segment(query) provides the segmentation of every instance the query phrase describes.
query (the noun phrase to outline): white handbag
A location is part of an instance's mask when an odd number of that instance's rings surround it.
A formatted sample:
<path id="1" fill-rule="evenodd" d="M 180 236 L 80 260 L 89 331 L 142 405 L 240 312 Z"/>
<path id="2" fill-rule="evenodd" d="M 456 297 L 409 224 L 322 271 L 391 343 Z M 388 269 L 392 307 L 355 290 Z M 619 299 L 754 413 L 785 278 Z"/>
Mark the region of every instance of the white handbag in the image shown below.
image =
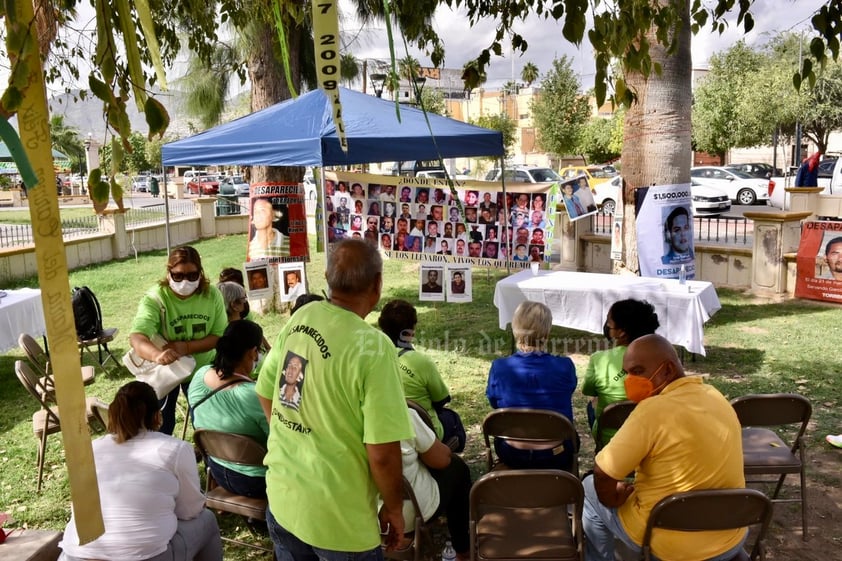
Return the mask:
<path id="1" fill-rule="evenodd" d="M 122 362 L 131 373 L 139 380 L 148 384 L 154 389 L 159 400 L 167 396 L 170 392 L 191 375 L 196 365 L 196 361 L 191 355 L 183 356 L 171 364 L 163 365 L 147 360 L 139 356 L 131 346 L 122 358 Z M 156 333 L 149 339 L 159 350 L 163 350 L 168 341 Z M 161 326 L 166 325 L 166 313 L 162 302 L 156 298 L 160 307 L 161 321 Z"/>

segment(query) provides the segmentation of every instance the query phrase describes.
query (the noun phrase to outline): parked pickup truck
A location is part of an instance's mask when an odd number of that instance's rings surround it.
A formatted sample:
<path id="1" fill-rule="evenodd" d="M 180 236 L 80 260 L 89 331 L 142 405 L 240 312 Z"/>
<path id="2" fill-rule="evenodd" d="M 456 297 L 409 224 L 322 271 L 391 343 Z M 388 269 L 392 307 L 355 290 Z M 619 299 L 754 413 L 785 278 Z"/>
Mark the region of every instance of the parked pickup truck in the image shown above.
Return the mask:
<path id="1" fill-rule="evenodd" d="M 823 194 L 842 194 L 842 162 L 842 158 L 827 158 L 819 164 L 818 186 L 824 188 Z M 784 176 L 772 177 L 770 183 L 768 205 L 779 209 L 790 210 L 790 197 L 785 188 L 794 186 L 797 168 L 793 168 L 791 172 Z"/>

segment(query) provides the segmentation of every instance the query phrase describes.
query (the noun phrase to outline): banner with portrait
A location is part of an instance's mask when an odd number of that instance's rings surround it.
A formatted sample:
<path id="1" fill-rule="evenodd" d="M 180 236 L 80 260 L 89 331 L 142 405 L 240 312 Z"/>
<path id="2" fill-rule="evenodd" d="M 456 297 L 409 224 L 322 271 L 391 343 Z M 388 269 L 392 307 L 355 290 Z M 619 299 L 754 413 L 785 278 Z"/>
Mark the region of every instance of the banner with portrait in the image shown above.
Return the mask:
<path id="1" fill-rule="evenodd" d="M 507 183 L 505 195 L 499 182 L 454 181 L 455 193 L 446 180 L 365 174 L 349 172 L 325 172 L 325 214 L 327 218 L 328 242 L 333 243 L 347 237 L 361 238 L 381 248 L 387 257 L 425 262 L 462 263 L 493 267 L 526 267 L 530 260 L 549 260 L 555 226 L 555 208 L 558 189 L 554 183 Z"/>
<path id="2" fill-rule="evenodd" d="M 689 184 L 680 184 L 637 188 L 635 192 L 635 203 L 638 250 L 641 276 L 663 278 L 678 278 L 683 264 L 687 279 L 693 279 L 695 275 L 695 261 L 692 198 Z"/>
<path id="3" fill-rule="evenodd" d="M 562 182 L 560 186 L 560 200 L 564 205 L 570 220 L 575 221 L 595 214 L 598 210 L 586 176 L 581 175 Z"/>
<path id="4" fill-rule="evenodd" d="M 304 262 L 298 262 L 296 263 L 286 263 L 278 266 L 279 284 L 281 288 L 280 293 L 280 298 L 281 302 L 289 302 L 294 304 L 298 297 L 307 293 L 307 287 Z"/>
<path id="5" fill-rule="evenodd" d="M 795 297 L 842 303 L 842 222 L 828 221 L 808 221 L 803 224 L 802 233 L 797 255 Z"/>
<path id="6" fill-rule="evenodd" d="M 247 261 L 266 260 L 271 263 L 309 261 L 305 203 L 303 191 L 299 184 L 256 183 L 250 187 L 249 212 L 250 222 Z"/>

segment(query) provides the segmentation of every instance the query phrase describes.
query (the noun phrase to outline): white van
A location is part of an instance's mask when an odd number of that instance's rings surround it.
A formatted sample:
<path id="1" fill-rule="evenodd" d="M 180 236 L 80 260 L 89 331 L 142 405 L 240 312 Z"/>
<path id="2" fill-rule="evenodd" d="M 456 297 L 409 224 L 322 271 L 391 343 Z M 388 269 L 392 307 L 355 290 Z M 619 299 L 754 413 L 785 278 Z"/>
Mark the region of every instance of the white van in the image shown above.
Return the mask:
<path id="1" fill-rule="evenodd" d="M 208 172 L 205 170 L 189 170 L 183 173 L 183 183 L 186 184 L 190 182 L 194 177 L 208 175 Z"/>

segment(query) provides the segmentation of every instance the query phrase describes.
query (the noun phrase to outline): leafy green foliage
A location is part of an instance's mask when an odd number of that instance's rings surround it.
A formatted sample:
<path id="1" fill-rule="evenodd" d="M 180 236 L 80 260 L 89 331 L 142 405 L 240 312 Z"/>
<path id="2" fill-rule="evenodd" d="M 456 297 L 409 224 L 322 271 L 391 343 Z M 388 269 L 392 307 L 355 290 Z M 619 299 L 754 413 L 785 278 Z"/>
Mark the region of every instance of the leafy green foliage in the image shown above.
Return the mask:
<path id="1" fill-rule="evenodd" d="M 541 83 L 541 94 L 533 100 L 531 107 L 539 145 L 546 151 L 560 156 L 573 152 L 578 145 L 582 129 L 589 117 L 590 111 L 587 98 L 579 93 L 579 81 L 571 66 L 571 62 L 567 55 L 553 61 L 553 67 L 545 76 Z"/>
<path id="2" fill-rule="evenodd" d="M 622 136 L 619 147 L 613 142 L 618 120 L 615 116 L 609 119 L 598 117 L 591 117 L 583 127 L 576 152 L 586 155 L 589 162 L 604 162 L 616 159 L 620 156 L 622 144 Z M 621 129 L 623 121 L 619 120 Z"/>
<path id="3" fill-rule="evenodd" d="M 442 92 L 436 89 L 424 87 L 421 91 L 421 103 L 425 111 L 429 113 L 434 113 L 440 115 L 447 115 L 447 110 L 445 101 Z"/>
<path id="4" fill-rule="evenodd" d="M 79 132 L 75 128 L 67 127 L 64 122 L 64 115 L 54 114 L 50 119 L 50 130 L 51 142 L 53 147 L 67 156 L 72 169 L 78 170 L 85 161 L 85 149 L 83 143 L 79 137 Z"/>
<path id="5" fill-rule="evenodd" d="M 147 159 L 147 155 L 151 150 L 147 147 L 154 144 L 142 135 L 135 132 L 129 138 L 130 152 L 126 152 L 120 156 L 120 160 L 115 171 L 112 165 L 112 161 L 115 147 L 111 144 L 104 145 L 100 151 L 100 157 L 102 169 L 111 170 L 112 174 L 117 171 L 132 175 L 142 171 L 148 171 L 160 168 L 160 140 L 155 143 L 158 147 L 158 152 L 157 161 L 153 164 Z"/>
<path id="6" fill-rule="evenodd" d="M 516 140 L 517 123 L 505 113 L 500 113 L 493 115 L 489 114 L 483 115 L 476 119 L 471 119 L 469 123 L 482 127 L 502 132 L 504 148 L 507 155 L 511 153 Z M 497 157 L 491 157 L 490 160 L 497 160 Z"/>

